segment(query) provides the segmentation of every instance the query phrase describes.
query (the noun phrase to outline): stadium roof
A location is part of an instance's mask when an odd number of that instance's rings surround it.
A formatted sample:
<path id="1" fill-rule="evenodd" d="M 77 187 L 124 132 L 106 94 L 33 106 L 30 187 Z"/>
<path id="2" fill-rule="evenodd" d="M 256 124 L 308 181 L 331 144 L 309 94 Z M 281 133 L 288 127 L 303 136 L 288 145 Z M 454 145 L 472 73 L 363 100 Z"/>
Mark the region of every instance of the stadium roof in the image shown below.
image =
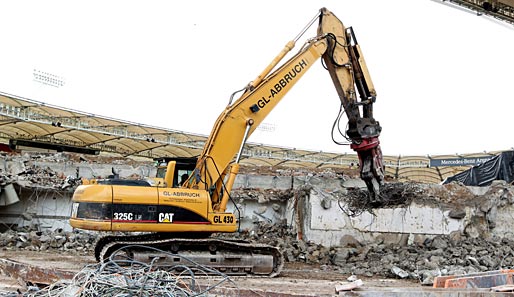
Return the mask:
<path id="1" fill-rule="evenodd" d="M 141 157 L 151 159 L 166 157 L 194 157 L 200 155 L 207 136 L 120 120 L 60 107 L 0 92 L 0 145 L 4 142 L 4 150 L 8 143 L 12 148 L 28 147 L 59 151 L 67 151 L 88 154 L 104 154 L 108 153 L 131 158 Z M 253 143 L 246 143 L 240 164 L 247 165 L 319 168 L 328 167 L 346 167 L 359 162 L 356 154 L 341 154 L 318 151 L 297 150 L 293 148 L 279 147 Z M 488 155 L 487 152 L 462 156 L 449 155 L 445 156 L 384 156 L 387 175 L 400 179 L 434 182 L 442 181 L 446 177 L 457 173 L 470 167 L 439 166 L 430 168 L 430 163 L 433 158 L 462 158 Z M 466 10 L 514 25 L 514 0 L 433 0 L 453 7 Z"/>
<path id="2" fill-rule="evenodd" d="M 120 120 L 64 108 L 0 92 L 0 139 L 14 147 L 34 147 L 58 151 L 67 151 L 87 154 L 112 153 L 125 157 L 143 157 L 152 159 L 166 157 L 195 157 L 201 154 L 207 136 Z M 246 143 L 241 164 L 261 165 L 266 166 L 307 167 L 341 166 L 359 162 L 355 155 L 341 154 L 300 150 L 291 148 L 268 146 L 260 144 Z"/>
<path id="3" fill-rule="evenodd" d="M 168 157 L 195 157 L 201 154 L 207 136 L 120 120 L 64 108 L 0 92 L 0 144 L 4 142 L 4 149 L 25 147 L 36 148 L 52 151 L 66 151 L 87 154 L 112 154 L 123 157 L 153 159 Z M 320 168 L 348 168 L 359 164 L 356 154 L 342 154 L 318 151 L 299 150 L 292 148 L 281 147 L 252 143 L 246 143 L 240 164 L 254 166 Z M 384 156 L 384 163 L 386 167 L 386 175 L 397 180 L 437 183 L 464 170 L 468 169 L 472 163 L 465 166 L 430 166 L 432 160 L 461 160 L 475 157 L 492 156 L 499 152 L 471 154 L 462 156 L 450 155 L 428 156 Z"/>
<path id="4" fill-rule="evenodd" d="M 476 13 L 477 16 L 484 16 L 489 17 L 502 22 L 514 25 L 514 0 L 433 0 L 438 2 L 459 8 Z"/>

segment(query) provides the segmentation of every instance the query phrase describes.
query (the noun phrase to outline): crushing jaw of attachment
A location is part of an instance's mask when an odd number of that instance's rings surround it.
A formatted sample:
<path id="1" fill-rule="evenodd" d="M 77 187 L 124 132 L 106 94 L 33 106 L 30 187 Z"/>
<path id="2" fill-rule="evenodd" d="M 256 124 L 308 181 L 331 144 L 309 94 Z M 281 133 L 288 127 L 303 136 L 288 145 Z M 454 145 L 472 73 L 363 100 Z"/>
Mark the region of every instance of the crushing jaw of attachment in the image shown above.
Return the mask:
<path id="1" fill-rule="evenodd" d="M 380 195 L 380 189 L 384 182 L 384 169 L 382 153 L 379 144 L 378 137 L 371 137 L 373 138 L 365 139 L 359 143 L 355 143 L 351 144 L 351 148 L 357 152 L 360 164 L 360 176 L 365 182 L 370 195 L 370 202 L 373 204 L 379 204 L 383 202 Z"/>

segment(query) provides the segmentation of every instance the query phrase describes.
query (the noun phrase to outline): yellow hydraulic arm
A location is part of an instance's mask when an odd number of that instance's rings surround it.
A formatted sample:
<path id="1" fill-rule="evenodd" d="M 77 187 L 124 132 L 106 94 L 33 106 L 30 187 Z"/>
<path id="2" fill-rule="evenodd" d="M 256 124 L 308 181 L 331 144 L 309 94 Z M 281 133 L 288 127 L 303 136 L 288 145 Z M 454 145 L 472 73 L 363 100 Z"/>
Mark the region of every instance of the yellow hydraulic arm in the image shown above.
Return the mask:
<path id="1" fill-rule="evenodd" d="M 351 147 L 358 152 L 361 163 L 361 176 L 367 183 L 373 200 L 378 199 L 379 188 L 383 181 L 383 168 L 378 139 L 381 129 L 380 125 L 372 117 L 372 107 L 376 94 L 365 64 L 363 57 L 352 30 L 345 28 L 339 19 L 323 7 L 311 24 L 319 19 L 318 35 L 308 40 L 298 53 L 273 71 L 279 63 L 294 46 L 299 37 L 304 31 L 292 41 L 288 42 L 286 46 L 264 71 L 245 88 L 244 93 L 234 102 L 230 102 L 218 118 L 199 158 L 195 170 L 183 187 L 209 190 L 215 211 L 225 211 L 228 197 L 239 168 L 239 163 L 246 140 L 287 93 L 321 56 L 331 76 L 349 121 L 347 135 L 352 142 Z M 356 98 L 359 92 L 360 100 Z"/>

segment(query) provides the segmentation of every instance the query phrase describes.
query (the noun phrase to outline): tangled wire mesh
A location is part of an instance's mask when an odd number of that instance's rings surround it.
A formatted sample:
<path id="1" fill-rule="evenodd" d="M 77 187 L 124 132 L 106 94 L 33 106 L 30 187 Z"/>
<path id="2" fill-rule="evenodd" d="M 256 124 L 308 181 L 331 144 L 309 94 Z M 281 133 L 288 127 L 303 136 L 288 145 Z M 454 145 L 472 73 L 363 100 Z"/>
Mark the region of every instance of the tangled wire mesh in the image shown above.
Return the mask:
<path id="1" fill-rule="evenodd" d="M 114 253 L 106 262 L 86 266 L 74 276 L 73 280 L 62 280 L 41 289 L 33 288 L 24 294 L 11 296 L 87 296 L 112 296 L 116 297 L 135 296 L 143 297 L 150 296 L 207 296 L 208 292 L 223 283 L 229 283 L 237 292 L 237 287 L 228 276 L 214 269 L 204 266 L 174 253 L 172 257 L 180 257 L 191 265 L 160 266 L 156 264 L 157 257 L 149 263 L 144 263 L 119 255 L 124 254 L 120 248 L 119 253 Z M 134 248 L 150 250 L 154 252 L 171 255 L 169 252 L 151 247 L 135 245 L 124 247 L 124 249 Z"/>
<path id="2" fill-rule="evenodd" d="M 378 202 L 371 203 L 367 190 L 359 188 L 349 188 L 346 193 L 333 193 L 338 199 L 338 203 L 339 207 L 344 213 L 350 217 L 355 217 L 360 215 L 365 212 L 373 214 L 375 213 L 375 209 L 379 207 L 384 208 L 405 205 L 409 205 L 414 198 L 419 196 L 421 190 L 415 185 L 407 183 L 386 183 L 381 187 L 380 194 L 380 198 Z"/>

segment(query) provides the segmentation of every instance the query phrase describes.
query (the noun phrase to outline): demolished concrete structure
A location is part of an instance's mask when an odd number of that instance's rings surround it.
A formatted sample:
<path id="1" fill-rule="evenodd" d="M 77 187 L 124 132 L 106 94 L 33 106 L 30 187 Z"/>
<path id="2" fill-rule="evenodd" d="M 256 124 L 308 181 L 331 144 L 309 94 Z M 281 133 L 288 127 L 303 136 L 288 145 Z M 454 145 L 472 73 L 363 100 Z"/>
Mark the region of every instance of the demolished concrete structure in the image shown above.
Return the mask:
<path id="1" fill-rule="evenodd" d="M 513 237 L 514 187 L 504 182 L 498 181 L 487 187 L 467 187 L 457 183 L 442 185 L 388 182 L 383 191 L 384 202 L 379 206 L 369 205 L 363 183 L 355 170 L 341 171 L 327 169 L 319 170 L 250 167 L 242 169 L 236 180 L 230 207 L 241 219 L 241 232 L 233 236 L 280 246 L 287 261 L 321 265 L 326 269 L 338 270 L 342 273 L 369 276 L 381 276 L 421 280 L 422 284 L 431 284 L 435 276 L 478 272 L 512 267 L 514 263 Z M 123 178 L 141 178 L 152 176 L 155 172 L 152 162 L 139 162 L 114 158 L 88 157 L 72 154 L 7 154 L 2 156 L 3 165 L 0 174 L 3 192 L 8 185 L 13 185 L 19 200 L 13 204 L 0 206 L 0 215 L 4 231 L 0 238 L 0 245 L 8 249 L 21 249 L 38 251 L 54 249 L 75 253 L 91 253 L 95 241 L 99 234 L 71 229 L 67 221 L 71 208 L 70 200 L 78 177 L 89 178 L 101 176 L 106 177 L 115 171 Z"/>

